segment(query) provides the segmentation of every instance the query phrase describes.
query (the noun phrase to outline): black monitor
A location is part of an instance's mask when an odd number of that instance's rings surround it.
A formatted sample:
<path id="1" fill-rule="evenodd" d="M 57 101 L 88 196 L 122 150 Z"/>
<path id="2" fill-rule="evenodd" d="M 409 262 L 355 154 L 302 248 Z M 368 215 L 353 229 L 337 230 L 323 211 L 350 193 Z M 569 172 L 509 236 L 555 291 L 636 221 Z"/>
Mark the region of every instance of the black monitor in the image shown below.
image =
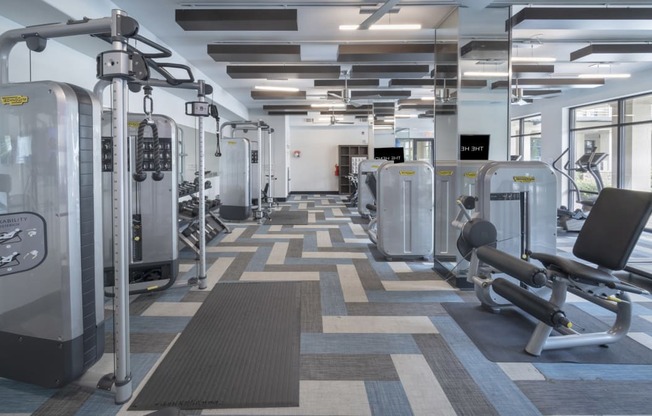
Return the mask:
<path id="1" fill-rule="evenodd" d="M 374 159 L 378 159 L 392 161 L 395 163 L 403 163 L 405 159 L 404 156 L 404 148 L 400 147 L 385 147 L 383 148 L 374 148 Z"/>
<path id="2" fill-rule="evenodd" d="M 460 137 L 459 160 L 489 160 L 489 151 L 490 135 L 486 134 L 462 134 Z"/>

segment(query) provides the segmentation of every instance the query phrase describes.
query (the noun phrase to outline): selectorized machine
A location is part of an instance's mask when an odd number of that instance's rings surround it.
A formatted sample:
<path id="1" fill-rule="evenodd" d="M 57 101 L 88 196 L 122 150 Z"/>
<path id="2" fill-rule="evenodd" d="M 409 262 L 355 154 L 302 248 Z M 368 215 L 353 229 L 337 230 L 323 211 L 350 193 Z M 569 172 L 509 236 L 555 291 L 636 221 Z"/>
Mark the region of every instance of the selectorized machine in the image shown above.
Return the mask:
<path id="1" fill-rule="evenodd" d="M 553 251 L 529 253 L 529 257 L 537 262 L 531 263 L 497 248 L 497 230 L 490 222 L 477 218 L 466 223 L 460 237 L 463 241 L 461 246 L 470 248 L 472 277 L 478 297 L 484 307 L 495 312 L 511 308 L 517 308 L 538 320 L 524 349 L 529 354 L 539 356 L 546 350 L 616 343 L 626 336 L 631 326 L 633 308 L 629 293 L 644 294 L 648 292 L 619 279 L 614 272 L 623 269 L 652 211 L 652 193 L 612 188 L 606 188 L 600 194 L 573 247 L 575 259 L 559 256 Z M 573 329 L 572 316 L 568 316 L 564 308 L 569 292 L 614 315 L 612 326 L 604 331 L 589 332 Z M 629 216 L 623 217 L 617 214 L 627 210 Z M 501 277 L 496 277 L 495 272 L 504 273 Z M 554 330 L 559 336 L 551 336 Z"/>
<path id="2" fill-rule="evenodd" d="M 227 220 L 245 220 L 251 217 L 252 211 L 251 180 L 250 158 L 251 152 L 251 146 L 250 142 L 247 138 L 231 137 L 222 137 L 222 162 L 220 165 L 220 196 L 221 202 L 220 213 L 220 217 Z"/>
<path id="3" fill-rule="evenodd" d="M 476 213 L 463 225 L 457 245 L 463 257 L 471 260 L 467 280 L 474 285 L 476 295 L 485 309 L 497 313 L 503 310 L 516 308 L 535 318 L 537 323 L 525 348 L 529 354 L 538 356 L 545 350 L 614 343 L 625 337 L 631 324 L 632 306 L 628 293 L 642 294 L 646 291 L 620 280 L 613 272 L 623 269 L 652 211 L 652 193 L 607 188 L 601 192 L 573 247 L 573 255 L 581 261 L 556 255 L 556 209 L 554 205 L 556 194 L 556 183 L 554 172 L 548 165 L 540 162 L 490 162 L 480 169 L 477 180 L 477 198 L 464 198 L 464 209 L 477 202 Z M 604 332 L 583 333 L 572 328 L 572 318 L 563 311 L 568 293 L 578 296 L 615 315 L 613 326 Z M 631 214 L 624 218 L 616 214 L 625 211 Z M 553 329 L 562 336 L 551 336 Z"/>
<path id="4" fill-rule="evenodd" d="M 358 166 L 357 180 L 358 186 L 358 211 L 362 217 L 370 217 L 370 211 L 368 205 L 372 205 L 376 203 L 376 191 L 375 187 L 376 183 L 370 184 L 368 180 L 368 175 L 373 175 L 384 161 L 383 160 L 369 159 L 360 162 Z"/>
<path id="5" fill-rule="evenodd" d="M 389 162 L 382 162 L 378 168 L 376 181 L 376 202 L 375 235 L 370 235 L 371 240 L 375 242 L 379 251 L 388 259 L 396 258 L 405 258 L 428 257 L 433 254 L 434 198 L 434 169 L 429 163 L 421 161 L 410 161 L 404 163 L 396 164 Z M 369 232 L 373 232 L 372 223 Z"/>
<path id="6" fill-rule="evenodd" d="M 69 84 L 46 81 L 0 85 L 0 352 L 0 376 L 48 387 L 60 387 L 77 378 L 103 355 L 104 345 L 102 258 L 102 241 L 100 149 L 100 104 L 90 92 Z"/>
<path id="7" fill-rule="evenodd" d="M 436 250 L 435 257 L 440 260 L 455 260 L 459 262 L 459 254 L 456 247 L 456 243 L 460 230 L 451 223 L 459 211 L 455 200 L 461 195 L 476 195 L 476 180 L 478 171 L 487 161 L 437 161 L 435 176 L 435 190 L 436 194 L 435 201 L 436 206 L 435 213 L 435 246 Z"/>
<path id="8" fill-rule="evenodd" d="M 177 163 L 178 159 L 177 144 L 177 125 L 171 118 L 162 115 L 128 114 L 128 143 L 130 158 L 129 205 L 131 224 L 131 237 L 129 275 L 130 293 L 141 293 L 165 289 L 173 284 L 178 274 L 178 222 L 177 218 L 178 208 Z M 113 175 L 111 127 L 111 112 L 104 112 L 102 118 L 102 174 L 104 241 L 104 264 L 105 286 L 113 286 L 112 221 L 111 203 Z"/>

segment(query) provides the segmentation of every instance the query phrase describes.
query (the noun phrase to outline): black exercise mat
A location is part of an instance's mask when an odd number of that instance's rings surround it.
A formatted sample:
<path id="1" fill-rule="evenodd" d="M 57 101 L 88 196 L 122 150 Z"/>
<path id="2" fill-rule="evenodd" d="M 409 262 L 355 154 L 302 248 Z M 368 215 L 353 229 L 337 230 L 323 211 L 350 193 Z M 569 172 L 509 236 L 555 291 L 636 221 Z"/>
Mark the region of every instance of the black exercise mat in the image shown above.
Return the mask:
<path id="1" fill-rule="evenodd" d="M 292 211 L 280 210 L 278 211 L 273 211 L 270 213 L 270 217 L 266 223 L 270 225 L 308 225 L 308 211 Z"/>
<path id="2" fill-rule="evenodd" d="M 300 325 L 300 285 L 295 282 L 253 283 L 238 283 L 217 284 L 132 404 L 129 410 L 154 410 L 167 407 L 186 409 L 261 407 L 286 407 L 299 406 Z"/>
<path id="3" fill-rule="evenodd" d="M 441 303 L 445 309 L 489 361 L 496 362 L 558 362 L 596 364 L 652 364 L 652 352 L 646 347 L 627 337 L 614 344 L 609 344 L 608 348 L 597 346 L 588 346 L 554 350 L 544 350 L 538 358 L 525 352 L 524 348 L 529 340 L 537 320 L 514 310 L 505 310 L 496 315 L 482 308 L 478 302 Z M 564 309 L 573 323 L 575 330 L 588 333 L 608 330 L 607 325 L 572 305 L 567 305 Z"/>

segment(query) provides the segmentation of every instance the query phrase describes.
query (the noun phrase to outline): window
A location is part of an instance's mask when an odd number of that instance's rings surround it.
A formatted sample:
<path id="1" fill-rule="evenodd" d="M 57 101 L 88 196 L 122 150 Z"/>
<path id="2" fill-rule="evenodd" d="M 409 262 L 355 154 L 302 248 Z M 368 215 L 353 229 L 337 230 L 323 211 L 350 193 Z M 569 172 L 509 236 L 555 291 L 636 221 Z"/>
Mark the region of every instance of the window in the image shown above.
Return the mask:
<path id="1" fill-rule="evenodd" d="M 580 189 L 580 198 L 593 198 L 597 196 L 598 182 L 591 172 L 582 168 L 580 161 L 585 160 L 592 154 L 600 160 L 596 165 L 597 180 L 601 179 L 606 187 L 617 187 L 645 191 L 652 191 L 652 93 L 578 107 L 571 109 L 571 146 L 572 156 L 575 163 L 572 176 Z M 573 195 L 569 195 L 569 202 L 577 198 Z"/>
<path id="2" fill-rule="evenodd" d="M 513 160 L 520 156 L 519 160 L 541 160 L 541 115 L 535 115 L 533 116 L 525 117 L 511 120 L 510 155 Z"/>

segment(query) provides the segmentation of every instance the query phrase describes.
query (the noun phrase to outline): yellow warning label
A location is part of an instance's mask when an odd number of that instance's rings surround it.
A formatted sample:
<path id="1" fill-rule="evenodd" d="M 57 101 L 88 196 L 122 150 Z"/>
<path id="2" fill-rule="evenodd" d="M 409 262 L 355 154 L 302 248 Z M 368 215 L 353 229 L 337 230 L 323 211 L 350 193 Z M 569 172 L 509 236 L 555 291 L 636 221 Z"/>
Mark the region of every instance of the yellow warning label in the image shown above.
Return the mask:
<path id="1" fill-rule="evenodd" d="M 412 170 L 400 170 L 399 173 L 399 175 L 404 176 L 412 176 L 416 174 L 416 171 Z"/>
<path id="2" fill-rule="evenodd" d="M 128 127 L 133 128 L 138 128 L 140 124 L 140 122 L 136 121 L 130 121 L 126 124 L 128 124 Z"/>
<path id="3" fill-rule="evenodd" d="M 443 170 L 436 172 L 441 176 L 452 176 L 454 173 L 454 171 L 452 170 Z"/>
<path id="4" fill-rule="evenodd" d="M 464 172 L 464 177 L 472 179 L 475 179 L 477 176 L 477 172 L 466 172 L 465 174 Z"/>
<path id="5" fill-rule="evenodd" d="M 227 144 L 232 145 L 238 144 L 237 143 L 237 141 L 227 141 Z"/>
<path id="6" fill-rule="evenodd" d="M 18 95 L 15 95 L 11 96 L 4 96 L 0 97 L 1 101 L 3 105 L 20 106 L 28 102 L 29 100 L 30 99 L 26 96 Z"/>
<path id="7" fill-rule="evenodd" d="M 513 179 L 514 182 L 523 183 L 530 183 L 535 181 L 535 177 L 531 176 L 514 176 Z"/>
<path id="8" fill-rule="evenodd" d="M 380 166 L 378 165 L 371 165 L 371 168 L 376 169 Z"/>

